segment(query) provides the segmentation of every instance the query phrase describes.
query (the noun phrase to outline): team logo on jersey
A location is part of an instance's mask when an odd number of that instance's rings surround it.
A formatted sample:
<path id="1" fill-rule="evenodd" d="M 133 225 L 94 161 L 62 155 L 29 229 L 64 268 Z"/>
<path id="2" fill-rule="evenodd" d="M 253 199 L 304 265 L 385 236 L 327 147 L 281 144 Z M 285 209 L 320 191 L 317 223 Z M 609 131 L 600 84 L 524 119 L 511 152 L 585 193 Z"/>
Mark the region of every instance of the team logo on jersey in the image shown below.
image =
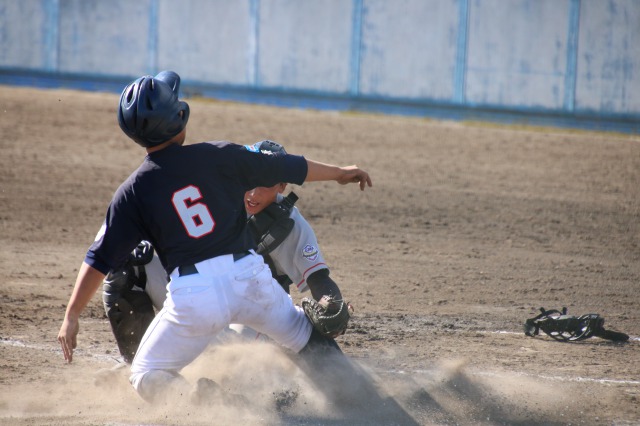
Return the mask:
<path id="1" fill-rule="evenodd" d="M 305 259 L 309 261 L 315 261 L 318 257 L 319 253 L 317 248 L 311 244 L 307 244 L 302 250 L 302 254 Z"/>

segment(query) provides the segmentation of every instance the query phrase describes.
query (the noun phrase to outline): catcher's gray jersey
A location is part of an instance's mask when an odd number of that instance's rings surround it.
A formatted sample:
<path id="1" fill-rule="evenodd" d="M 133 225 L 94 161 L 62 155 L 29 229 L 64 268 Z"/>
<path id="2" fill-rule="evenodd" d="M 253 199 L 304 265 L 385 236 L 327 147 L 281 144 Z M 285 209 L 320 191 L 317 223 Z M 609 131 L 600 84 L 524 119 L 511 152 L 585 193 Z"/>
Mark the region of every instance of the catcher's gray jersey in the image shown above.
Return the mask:
<path id="1" fill-rule="evenodd" d="M 295 222 L 293 229 L 283 242 L 270 253 L 272 259 L 278 275 L 287 275 L 301 292 L 308 291 L 306 280 L 309 275 L 321 269 L 328 269 L 321 251 L 318 245 L 317 239 L 313 230 L 309 224 L 296 207 L 294 206 L 291 210 L 290 216 Z M 281 202 L 284 197 L 280 193 L 276 202 Z"/>

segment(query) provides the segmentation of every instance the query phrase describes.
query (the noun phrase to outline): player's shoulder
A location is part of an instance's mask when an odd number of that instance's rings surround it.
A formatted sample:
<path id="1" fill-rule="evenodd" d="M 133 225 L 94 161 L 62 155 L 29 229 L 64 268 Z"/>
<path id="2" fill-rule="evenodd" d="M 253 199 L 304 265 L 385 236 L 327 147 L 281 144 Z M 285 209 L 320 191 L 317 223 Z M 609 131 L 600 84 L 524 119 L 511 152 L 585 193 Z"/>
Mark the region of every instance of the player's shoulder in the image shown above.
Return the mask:
<path id="1" fill-rule="evenodd" d="M 139 183 L 142 177 L 146 174 L 149 167 L 148 162 L 144 162 L 135 170 L 121 183 L 117 189 L 114 194 L 114 199 L 120 198 L 133 191 L 133 187 Z"/>
<path id="2" fill-rule="evenodd" d="M 242 158 L 257 158 L 261 156 L 254 156 L 253 154 L 261 152 L 254 150 L 253 145 L 241 145 L 230 141 L 222 140 L 217 141 L 211 141 L 196 143 L 183 146 L 195 152 L 213 151 L 222 152 L 226 155 L 231 156 L 236 156 Z"/>
<path id="3" fill-rule="evenodd" d="M 239 146 L 229 141 L 221 140 L 217 140 L 215 141 L 208 141 L 195 143 L 191 144 L 183 145 L 183 149 L 184 148 L 190 151 L 209 150 L 218 150 L 231 148 Z"/>
<path id="4" fill-rule="evenodd" d="M 295 206 L 293 206 L 290 211 L 289 217 L 295 221 L 298 226 L 310 226 L 301 211 Z"/>
<path id="5" fill-rule="evenodd" d="M 314 230 L 310 224 L 300 212 L 296 207 L 291 209 L 290 217 L 294 222 L 293 230 L 290 235 L 295 242 L 298 246 L 302 245 L 306 245 L 307 243 L 312 242 L 317 246 L 317 237 Z"/>
<path id="6" fill-rule="evenodd" d="M 234 162 L 234 159 L 245 149 L 240 145 L 235 144 L 229 141 L 221 140 L 219 141 L 211 141 L 201 142 L 185 145 L 182 146 L 182 153 L 181 157 L 190 161 L 197 162 L 204 162 L 210 164 L 213 162 L 219 166 L 221 166 L 229 162 Z"/>

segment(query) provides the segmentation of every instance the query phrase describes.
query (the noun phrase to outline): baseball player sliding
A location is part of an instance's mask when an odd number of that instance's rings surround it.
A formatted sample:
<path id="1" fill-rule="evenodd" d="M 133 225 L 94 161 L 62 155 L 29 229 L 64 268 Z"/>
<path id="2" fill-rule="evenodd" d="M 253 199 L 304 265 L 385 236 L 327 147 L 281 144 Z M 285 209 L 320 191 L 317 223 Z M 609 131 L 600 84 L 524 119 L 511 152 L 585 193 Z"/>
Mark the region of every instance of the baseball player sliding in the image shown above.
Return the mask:
<path id="1" fill-rule="evenodd" d="M 145 75 L 126 86 L 121 95 L 118 110 L 118 121 L 123 132 L 146 150 L 144 161 L 117 189 L 108 207 L 104 224 L 94 243 L 90 247 L 80 268 L 58 336 L 65 360 L 72 361 L 79 330 L 79 317 L 109 271 L 120 269 L 136 246 L 143 240 L 150 241 L 169 276 L 166 301 L 144 336 L 132 363 L 130 381 L 135 389 L 145 400 L 152 401 L 165 396 L 175 398 L 188 393 L 189 385 L 179 372 L 199 356 L 212 338 L 232 323 L 247 325 L 294 352 L 301 352 L 306 346 L 314 344 L 312 325 L 302 308 L 296 307 L 271 274 L 262 257 L 255 252 L 256 246 L 249 234 L 244 205 L 244 194 L 255 187 L 271 187 L 280 182 L 297 183 L 334 180 L 341 184 L 358 183 L 362 191 L 372 183 L 368 173 L 356 166 L 338 167 L 287 154 L 278 156 L 252 152 L 242 146 L 227 142 L 207 142 L 184 145 L 190 110 L 188 104 L 178 99 L 180 78 L 175 72 L 163 71 L 154 77 Z"/>
<path id="2" fill-rule="evenodd" d="M 320 301 L 325 295 L 342 301 L 342 297 L 339 287 L 329 276 L 329 270 L 320 249 L 313 229 L 295 206 L 298 197 L 292 192 L 286 198 L 282 194 L 286 189 L 287 183 L 279 183 L 271 187 L 258 187 L 246 192 L 244 199 L 245 208 L 249 216 L 248 222 L 251 233 L 258 246 L 257 252 L 263 256 L 270 267 L 273 275 L 287 293 L 292 282 L 300 292 L 310 291 L 315 301 Z M 166 298 L 166 286 L 169 280 L 156 253 L 150 243 L 143 241 L 132 253 L 129 260 L 122 269 L 110 272 L 105 279 L 103 287 L 103 298 L 105 310 L 121 354 L 126 363 L 131 363 L 144 333 L 156 314 L 162 307 Z M 262 141 L 246 148 L 252 151 L 277 155 L 286 155 L 283 145 L 271 141 Z M 256 332 L 239 324 L 232 324 L 231 329 L 249 339 L 256 339 L 260 337 Z M 335 331 L 334 335 L 344 332 L 342 328 Z M 329 341 L 333 347 L 338 348 L 336 342 Z M 340 326 L 347 327 L 345 320 Z"/>

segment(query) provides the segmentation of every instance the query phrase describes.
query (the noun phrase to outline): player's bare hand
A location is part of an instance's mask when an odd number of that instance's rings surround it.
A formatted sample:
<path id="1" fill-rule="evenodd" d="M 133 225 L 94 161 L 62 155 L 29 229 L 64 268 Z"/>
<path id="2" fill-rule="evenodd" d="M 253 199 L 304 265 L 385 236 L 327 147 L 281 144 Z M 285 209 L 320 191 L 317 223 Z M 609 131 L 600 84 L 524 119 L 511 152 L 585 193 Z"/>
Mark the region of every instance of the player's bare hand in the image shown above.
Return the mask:
<path id="1" fill-rule="evenodd" d="M 359 183 L 360 188 L 363 192 L 366 186 L 371 187 L 372 183 L 371 179 L 368 173 L 355 165 L 351 166 L 341 167 L 342 174 L 337 180 L 337 182 L 343 185 L 351 183 Z"/>
<path id="2" fill-rule="evenodd" d="M 63 353 L 65 361 L 72 362 L 73 355 L 73 351 L 77 345 L 77 335 L 79 331 L 79 321 L 76 319 L 65 318 L 62 325 L 58 335 L 58 340 L 61 346 Z"/>

